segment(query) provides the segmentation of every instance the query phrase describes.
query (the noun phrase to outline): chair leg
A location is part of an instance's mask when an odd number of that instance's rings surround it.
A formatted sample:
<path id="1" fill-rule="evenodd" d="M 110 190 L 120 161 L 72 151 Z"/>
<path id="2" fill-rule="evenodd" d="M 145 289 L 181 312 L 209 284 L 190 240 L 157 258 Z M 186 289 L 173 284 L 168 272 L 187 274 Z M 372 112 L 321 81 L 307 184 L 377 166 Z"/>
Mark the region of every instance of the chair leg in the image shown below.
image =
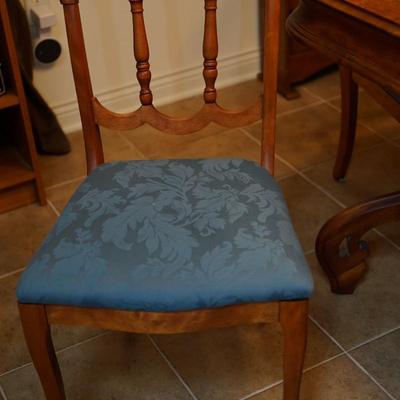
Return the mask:
<path id="1" fill-rule="evenodd" d="M 284 400 L 298 400 L 299 396 L 302 374 L 307 338 L 307 326 L 308 304 L 308 300 L 302 301 L 289 301 L 280 303 L 280 322 L 283 330 L 284 352 L 284 359 L 283 366 L 284 380 L 283 384 Z"/>
<path id="2" fill-rule="evenodd" d="M 62 378 L 52 342 L 50 328 L 47 319 L 45 306 L 41 305 L 19 304 L 19 311 L 26 342 L 34 365 L 40 378 L 47 400 L 66 400 Z"/>
<path id="3" fill-rule="evenodd" d="M 353 150 L 356 133 L 358 104 L 358 84 L 353 80 L 352 71 L 348 67 L 340 66 L 341 90 L 341 97 L 342 101 L 341 112 L 341 130 L 339 144 L 333 172 L 333 176 L 335 180 L 340 180 L 344 178 L 350 163 Z"/>

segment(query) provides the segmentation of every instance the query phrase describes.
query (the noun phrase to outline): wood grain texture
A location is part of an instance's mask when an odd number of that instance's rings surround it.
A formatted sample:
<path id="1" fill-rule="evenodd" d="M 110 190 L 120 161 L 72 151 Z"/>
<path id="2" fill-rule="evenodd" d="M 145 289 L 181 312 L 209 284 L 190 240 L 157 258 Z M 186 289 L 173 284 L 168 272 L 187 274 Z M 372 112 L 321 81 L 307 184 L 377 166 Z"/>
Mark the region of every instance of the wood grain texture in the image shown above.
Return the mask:
<path id="1" fill-rule="evenodd" d="M 2 119 L 17 119 L 20 123 L 14 120 L 13 129 L 10 139 L 14 142 L 20 156 L 22 163 L 14 164 L 14 160 L 10 163 L 6 164 L 4 158 L 0 157 L 0 186 L 5 189 L 2 193 L 3 197 L 1 201 L 2 205 L 0 211 L 10 210 L 19 206 L 24 205 L 37 199 L 41 205 L 46 205 L 46 197 L 38 161 L 36 146 L 34 140 L 31 122 L 20 70 L 19 62 L 11 27 L 6 3 L 5 0 L 0 0 L 0 40 L 4 41 L 0 46 L 0 60 L 5 63 L 9 74 L 9 92 L 5 95 L 0 97 L 0 109 L 2 109 Z M 17 191 L 14 196 L 13 189 L 21 182 L 21 178 L 31 173 L 31 184 L 23 186 L 18 186 Z M 12 112 L 7 108 L 16 106 L 19 110 L 19 113 Z M 32 191 L 35 191 L 35 196 L 32 200 Z M 25 169 L 25 173 L 20 169 Z M 19 201 L 15 202 L 18 197 Z"/>
<path id="2" fill-rule="evenodd" d="M 264 53 L 264 65 L 268 65 L 268 74 L 265 74 L 262 106 L 258 103 L 244 110 L 226 110 L 216 103 L 215 81 L 217 74 L 216 0 L 205 0 L 206 11 L 204 41 L 204 76 L 206 84 L 204 95 L 205 104 L 202 109 L 189 118 L 174 118 L 161 113 L 151 104 L 149 52 L 144 24 L 142 0 L 130 0 L 134 27 L 134 51 L 137 62 L 137 77 L 141 88 L 140 95 L 142 106 L 132 113 L 120 114 L 109 111 L 93 96 L 86 56 L 78 5 L 78 0 L 60 0 L 63 5 L 75 83 L 83 126 L 88 168 L 88 172 L 104 160 L 99 132 L 99 125 L 119 130 L 132 129 L 146 123 L 164 132 L 177 135 L 190 133 L 201 129 L 213 121 L 229 128 L 250 124 L 261 117 L 265 120 L 263 124 L 263 141 L 260 157 L 264 166 L 272 172 L 274 159 L 274 140 L 276 109 L 277 65 L 279 30 L 279 0 L 270 0 L 266 9 L 266 29 L 264 44 L 269 48 Z M 297 400 L 304 347 L 305 300 L 298 301 L 259 303 L 236 305 L 212 309 L 202 309 L 190 311 L 165 313 L 77 307 L 57 305 L 19 305 L 30 352 L 40 376 L 48 400 L 64 400 L 60 375 L 51 342 L 48 324 L 79 325 L 139 333 L 173 333 L 197 331 L 246 324 L 255 324 L 273 321 L 281 321 L 285 335 L 285 352 L 284 356 L 285 374 L 285 391 L 284 400 Z"/>
<path id="3" fill-rule="evenodd" d="M 287 26 L 290 33 L 300 40 L 304 41 L 309 46 L 319 50 L 333 59 L 350 68 L 356 73 L 365 77 L 376 83 L 400 93 L 400 26 L 372 16 L 354 8 L 343 7 L 343 1 L 333 5 L 327 0 L 301 0 L 298 7 L 287 20 Z"/>
<path id="4" fill-rule="evenodd" d="M 274 175 L 275 153 L 276 110 L 277 106 L 277 100 L 278 62 L 280 39 L 281 1 L 271 1 L 266 2 L 264 13 L 264 19 L 263 62 L 263 93 L 262 116 L 261 165 Z"/>
<path id="5" fill-rule="evenodd" d="M 355 76 L 353 78 L 356 83 L 372 96 L 375 101 L 377 102 L 387 111 L 400 123 L 400 105 L 399 101 L 395 100 L 382 86 L 378 85 L 370 80 L 356 74 L 352 74 Z"/>
<path id="6" fill-rule="evenodd" d="M 284 396 L 284 400 L 299 400 L 301 381 L 302 376 L 307 339 L 308 307 L 308 300 L 294 302 L 280 302 L 280 320 L 283 332 L 284 352 Z"/>
<path id="7" fill-rule="evenodd" d="M 260 119 L 260 101 L 244 110 L 227 110 L 223 108 L 216 103 L 205 103 L 202 108 L 197 113 L 190 117 L 186 118 L 178 118 L 169 116 L 161 112 L 152 105 L 144 106 L 133 112 L 125 114 L 115 113 L 103 107 L 99 101 L 95 98 L 94 107 L 97 123 L 110 129 L 125 130 L 129 130 L 134 129 L 146 123 L 166 134 L 179 135 L 183 135 L 193 133 L 202 129 L 212 122 L 229 128 L 233 128 L 248 125 Z"/>
<path id="8" fill-rule="evenodd" d="M 373 228 L 386 223 L 400 220 L 400 192 L 396 192 L 387 195 L 381 196 L 362 202 L 339 213 L 326 222 L 319 232 L 316 243 L 316 253 L 319 261 L 326 273 L 330 281 L 331 287 L 333 292 L 346 294 L 353 293 L 356 286 L 366 271 L 366 267 L 364 262 L 369 253 L 368 247 L 366 242 L 362 240 L 363 235 Z M 345 242 L 345 249 L 341 246 Z"/>
<path id="9" fill-rule="evenodd" d="M 335 164 L 333 170 L 333 178 L 338 181 L 344 179 L 350 163 L 355 140 L 357 124 L 358 102 L 358 85 L 354 80 L 352 70 L 349 68 L 344 66 L 340 66 L 341 94 L 341 129 Z"/>
<path id="10" fill-rule="evenodd" d="M 400 8 L 398 0 L 378 0 L 380 1 L 372 0 L 343 0 L 347 3 L 351 5 L 359 8 L 363 11 L 373 15 L 377 17 L 385 19 L 389 22 L 394 22 L 400 26 Z"/>
<path id="11" fill-rule="evenodd" d="M 45 306 L 41 305 L 27 305 L 19 304 L 19 311 L 26 342 L 28 347 L 35 367 L 38 373 L 43 389 L 48 400 L 66 400 L 62 378 L 52 342 L 50 328 L 47 319 Z"/>
<path id="12" fill-rule="evenodd" d="M 398 4 L 389 0 L 380 2 L 365 0 L 300 0 L 299 6 L 288 18 L 287 25 L 290 32 L 300 40 L 334 58 L 340 63 L 342 72 L 343 111 L 342 118 L 341 156 L 342 171 L 337 171 L 337 176 L 343 175 L 343 171 L 349 161 L 355 133 L 356 115 L 356 85 L 353 81 L 353 75 L 360 77 L 372 93 L 379 93 L 378 99 L 383 103 L 390 104 L 392 112 L 396 115 L 397 111 L 393 101 L 389 102 L 387 95 L 382 96 L 382 90 L 376 89 L 380 87 L 400 94 L 400 21 L 397 17 L 399 12 Z M 368 255 L 367 243 L 361 237 L 371 229 L 384 223 L 400 220 L 400 193 L 394 193 L 369 200 L 349 208 L 337 214 L 322 227 L 317 237 L 316 252 L 320 263 L 329 278 L 332 291 L 339 293 L 352 293 L 366 271 L 365 260 Z"/>
<path id="13" fill-rule="evenodd" d="M 134 36 L 134 54 L 136 61 L 137 75 L 137 79 L 140 85 L 140 101 L 143 106 L 152 105 L 153 97 L 150 88 L 151 74 L 149 60 L 149 49 L 145 26 L 143 12 L 144 12 L 143 5 L 143 0 L 129 0 L 131 4 L 131 8 Z"/>
<path id="14" fill-rule="evenodd" d="M 279 317 L 279 303 L 261 303 L 237 305 L 220 308 L 178 312 L 153 312 L 131 311 L 91 308 L 66 307 L 54 305 L 47 305 L 46 310 L 50 324 L 82 325 L 106 329 L 129 332 L 140 333 L 167 334 L 198 331 L 239 325 L 263 323 L 267 322 L 278 321 Z"/>
<path id="15" fill-rule="evenodd" d="M 104 162 L 104 157 L 99 127 L 95 121 L 95 117 L 93 105 L 93 99 L 94 99 L 85 47 L 80 15 L 78 0 L 60 0 L 63 5 L 67 36 L 72 69 L 77 96 L 84 137 L 87 172 L 89 175 L 96 167 Z"/>
<path id="16" fill-rule="evenodd" d="M 215 88 L 215 84 L 218 74 L 217 66 L 218 46 L 217 23 L 217 0 L 205 0 L 205 20 L 203 44 L 203 52 L 204 62 L 203 75 L 206 85 L 204 92 L 204 99 L 205 103 L 214 103 L 217 97 L 217 93 Z"/>
<path id="17" fill-rule="evenodd" d="M 325 68 L 333 64 L 333 62 L 323 54 L 310 47 L 306 46 L 290 35 L 288 33 L 286 29 L 286 20 L 293 10 L 297 7 L 299 0 L 281 0 L 281 6 L 280 39 L 279 62 L 278 87 L 278 92 L 288 100 L 298 98 L 300 95 L 294 86 L 295 84 L 305 80 Z M 261 42 L 263 41 L 264 29 L 264 9 L 266 0 L 259 0 L 259 18 Z"/>

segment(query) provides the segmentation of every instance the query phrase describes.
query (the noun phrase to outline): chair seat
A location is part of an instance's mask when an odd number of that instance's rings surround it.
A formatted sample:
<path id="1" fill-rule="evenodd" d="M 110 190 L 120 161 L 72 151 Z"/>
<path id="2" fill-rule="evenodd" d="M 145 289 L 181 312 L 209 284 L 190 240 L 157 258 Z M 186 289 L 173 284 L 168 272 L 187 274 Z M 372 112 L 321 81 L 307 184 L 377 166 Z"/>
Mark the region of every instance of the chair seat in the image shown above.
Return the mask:
<path id="1" fill-rule="evenodd" d="M 167 160 L 119 162 L 104 164 L 96 169 L 80 186 L 71 199 L 51 232 L 22 276 L 17 292 L 19 303 L 51 304 L 160 312 L 190 310 L 245 303 L 308 298 L 313 290 L 312 279 L 302 251 L 293 229 L 283 196 L 278 186 L 268 172 L 253 162 L 236 159 L 208 159 L 204 160 Z"/>

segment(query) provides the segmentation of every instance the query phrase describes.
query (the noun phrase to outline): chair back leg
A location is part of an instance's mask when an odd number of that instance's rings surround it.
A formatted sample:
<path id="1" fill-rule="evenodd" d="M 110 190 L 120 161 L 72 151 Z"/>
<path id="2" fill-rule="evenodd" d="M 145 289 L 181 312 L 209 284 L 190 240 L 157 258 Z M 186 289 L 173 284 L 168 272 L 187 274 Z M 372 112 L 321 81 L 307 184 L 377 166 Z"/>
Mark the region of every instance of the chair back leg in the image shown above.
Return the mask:
<path id="1" fill-rule="evenodd" d="M 299 400 L 300 387 L 307 339 L 307 327 L 308 305 L 308 300 L 302 301 L 289 301 L 280 303 L 280 321 L 283 333 L 284 353 L 283 368 L 284 380 L 283 384 L 284 400 Z"/>
<path id="2" fill-rule="evenodd" d="M 19 304 L 19 310 L 23 329 L 27 345 L 31 355 L 32 360 L 40 378 L 47 400 L 66 400 L 62 378 L 51 337 L 51 333 L 46 314 L 45 306 L 41 305 L 31 305 Z"/>

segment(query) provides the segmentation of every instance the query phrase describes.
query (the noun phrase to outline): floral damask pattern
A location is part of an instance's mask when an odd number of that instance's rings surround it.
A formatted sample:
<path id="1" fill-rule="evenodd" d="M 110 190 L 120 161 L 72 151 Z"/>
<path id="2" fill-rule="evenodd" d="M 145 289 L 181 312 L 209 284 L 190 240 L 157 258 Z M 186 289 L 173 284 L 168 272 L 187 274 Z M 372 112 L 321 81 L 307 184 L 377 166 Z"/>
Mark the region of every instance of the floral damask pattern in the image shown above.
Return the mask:
<path id="1" fill-rule="evenodd" d="M 281 191 L 268 172 L 252 162 L 238 159 L 213 159 L 209 160 L 179 160 L 137 161 L 110 163 L 97 168 L 77 190 L 51 233 L 23 276 L 18 289 L 18 297 L 21 302 L 32 302 L 160 311 L 195 309 L 201 307 L 213 307 L 245 302 L 305 298 L 312 292 L 312 279 L 291 223 Z"/>

